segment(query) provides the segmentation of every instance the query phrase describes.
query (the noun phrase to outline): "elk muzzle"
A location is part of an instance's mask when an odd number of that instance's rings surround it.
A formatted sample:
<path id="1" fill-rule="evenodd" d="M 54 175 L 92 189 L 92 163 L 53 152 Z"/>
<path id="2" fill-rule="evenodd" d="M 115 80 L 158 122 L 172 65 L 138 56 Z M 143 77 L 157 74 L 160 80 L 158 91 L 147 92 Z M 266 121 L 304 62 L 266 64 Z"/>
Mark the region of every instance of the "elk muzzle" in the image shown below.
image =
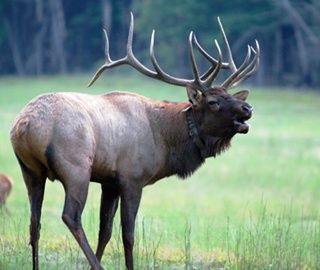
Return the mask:
<path id="1" fill-rule="evenodd" d="M 245 103 L 241 105 L 234 121 L 234 125 L 236 133 L 242 133 L 244 134 L 248 132 L 250 127 L 250 125 L 245 122 L 251 118 L 253 110 L 253 107 L 247 103 Z"/>

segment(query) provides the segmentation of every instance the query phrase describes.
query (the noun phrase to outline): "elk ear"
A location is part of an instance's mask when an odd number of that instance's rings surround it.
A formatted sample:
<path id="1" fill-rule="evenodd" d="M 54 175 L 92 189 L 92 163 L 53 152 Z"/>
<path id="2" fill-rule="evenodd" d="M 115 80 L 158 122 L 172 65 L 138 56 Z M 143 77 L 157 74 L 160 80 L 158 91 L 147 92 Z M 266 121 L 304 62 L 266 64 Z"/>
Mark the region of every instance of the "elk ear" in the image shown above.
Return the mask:
<path id="1" fill-rule="evenodd" d="M 247 90 L 243 90 L 234 94 L 233 95 L 234 98 L 244 101 L 246 100 L 249 94 L 249 91 Z"/>
<path id="2" fill-rule="evenodd" d="M 194 107 L 198 107 L 200 104 L 200 102 L 202 98 L 202 96 L 197 89 L 193 88 L 191 85 L 188 85 L 186 86 L 188 98 L 190 102 Z"/>

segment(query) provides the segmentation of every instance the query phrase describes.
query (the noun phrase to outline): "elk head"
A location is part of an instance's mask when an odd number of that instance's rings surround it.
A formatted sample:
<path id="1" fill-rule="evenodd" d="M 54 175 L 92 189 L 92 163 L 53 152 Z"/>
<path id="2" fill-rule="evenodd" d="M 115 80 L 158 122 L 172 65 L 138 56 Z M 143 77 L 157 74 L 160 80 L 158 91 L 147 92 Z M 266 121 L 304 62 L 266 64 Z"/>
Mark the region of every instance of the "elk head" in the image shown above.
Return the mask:
<path id="1" fill-rule="evenodd" d="M 227 94 L 224 88 L 218 87 L 214 87 L 208 90 L 203 93 L 199 93 L 196 89 L 188 85 L 187 88 L 188 95 L 192 104 L 192 107 L 195 112 L 202 111 L 208 112 L 203 115 L 202 123 L 203 122 L 202 130 L 206 131 L 205 133 L 221 137 L 228 136 L 228 133 L 232 135 L 236 133 L 247 133 L 249 129 L 249 125 L 245 121 L 251 118 L 253 107 L 247 103 L 245 101 L 249 93 L 247 90 L 240 91 L 233 95 Z"/>

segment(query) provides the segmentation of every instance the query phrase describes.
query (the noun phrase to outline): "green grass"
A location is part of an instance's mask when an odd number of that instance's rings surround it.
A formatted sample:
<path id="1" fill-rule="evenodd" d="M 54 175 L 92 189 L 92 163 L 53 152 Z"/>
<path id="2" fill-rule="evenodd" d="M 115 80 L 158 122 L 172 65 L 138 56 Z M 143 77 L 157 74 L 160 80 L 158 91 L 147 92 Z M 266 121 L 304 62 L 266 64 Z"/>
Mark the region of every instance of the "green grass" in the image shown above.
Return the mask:
<path id="1" fill-rule="evenodd" d="M 174 177 L 165 179 L 152 186 L 145 188 L 138 216 L 135 255 L 137 269 L 320 269 L 320 220 L 318 210 L 320 206 L 319 192 L 320 188 L 320 95 L 314 92 L 292 91 L 281 89 L 252 89 L 247 102 L 255 107 L 254 116 L 250 121 L 251 129 L 248 134 L 235 136 L 230 150 L 215 159 L 211 158 L 192 177 L 185 181 L 178 180 Z M 160 100 L 183 101 L 187 99 L 184 89 L 129 75 L 124 80 L 115 75 L 104 76 L 90 88 L 85 87 L 91 76 L 83 76 L 28 78 L 0 77 L 0 171 L 9 174 L 15 181 L 12 193 L 6 202 L 11 214 L 0 214 L 0 269 L 32 268 L 31 249 L 28 245 L 29 237 L 29 208 L 27 194 L 17 162 L 12 151 L 9 139 L 10 127 L 16 115 L 32 98 L 41 93 L 59 91 L 74 91 L 98 94 L 114 90 L 127 90 Z M 64 196 L 63 188 L 59 182 L 48 181 L 43 208 L 40 248 L 40 265 L 42 269 L 88 269 L 87 261 L 61 218 Z M 84 229 L 94 250 L 97 242 L 100 187 L 96 184 L 91 184 L 88 201 L 83 216 Z M 122 245 L 119 229 L 119 217 L 117 216 L 113 238 L 106 250 L 103 259 L 103 266 L 108 269 L 124 269 Z"/>

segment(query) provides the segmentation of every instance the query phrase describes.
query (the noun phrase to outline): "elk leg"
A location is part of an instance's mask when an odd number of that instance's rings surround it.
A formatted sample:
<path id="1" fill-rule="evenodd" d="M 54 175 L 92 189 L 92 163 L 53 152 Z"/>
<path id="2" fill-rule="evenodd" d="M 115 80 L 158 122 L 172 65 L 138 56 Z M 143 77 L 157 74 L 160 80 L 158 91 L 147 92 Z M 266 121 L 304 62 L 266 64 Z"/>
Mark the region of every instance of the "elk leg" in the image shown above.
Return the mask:
<path id="1" fill-rule="evenodd" d="M 125 256 L 125 260 L 126 266 L 128 270 L 133 270 L 134 268 L 133 253 L 134 239 L 135 221 L 139 206 L 141 198 L 142 193 L 142 189 L 133 189 L 132 187 L 127 189 L 123 189 L 121 193 L 121 216 L 122 234 Z"/>
<path id="2" fill-rule="evenodd" d="M 30 207 L 31 212 L 30 219 L 30 244 L 32 248 L 33 268 L 34 270 L 39 269 L 38 256 L 38 244 L 40 236 L 40 231 L 41 225 L 40 221 L 41 217 L 41 212 L 44 194 L 46 180 L 46 176 L 39 176 L 34 172 L 28 168 L 21 162 L 20 163 L 22 172 L 26 187 L 27 187 Z"/>
<path id="3" fill-rule="evenodd" d="M 93 270 L 97 270 L 95 269 L 101 270 L 103 269 L 100 263 L 94 254 L 89 244 L 82 226 L 81 219 L 82 212 L 87 198 L 89 181 L 77 181 L 72 184 L 69 178 L 68 181 L 63 181 L 66 194 L 64 208 L 62 216 L 63 221 L 67 226 L 75 238 L 88 260 Z"/>
<path id="4" fill-rule="evenodd" d="M 96 252 L 96 256 L 100 262 L 105 248 L 110 239 L 112 234 L 113 220 L 118 207 L 119 197 L 119 192 L 117 189 L 111 188 L 107 186 L 102 185 L 101 207 L 100 208 L 100 222 L 99 239 L 97 248 Z"/>

